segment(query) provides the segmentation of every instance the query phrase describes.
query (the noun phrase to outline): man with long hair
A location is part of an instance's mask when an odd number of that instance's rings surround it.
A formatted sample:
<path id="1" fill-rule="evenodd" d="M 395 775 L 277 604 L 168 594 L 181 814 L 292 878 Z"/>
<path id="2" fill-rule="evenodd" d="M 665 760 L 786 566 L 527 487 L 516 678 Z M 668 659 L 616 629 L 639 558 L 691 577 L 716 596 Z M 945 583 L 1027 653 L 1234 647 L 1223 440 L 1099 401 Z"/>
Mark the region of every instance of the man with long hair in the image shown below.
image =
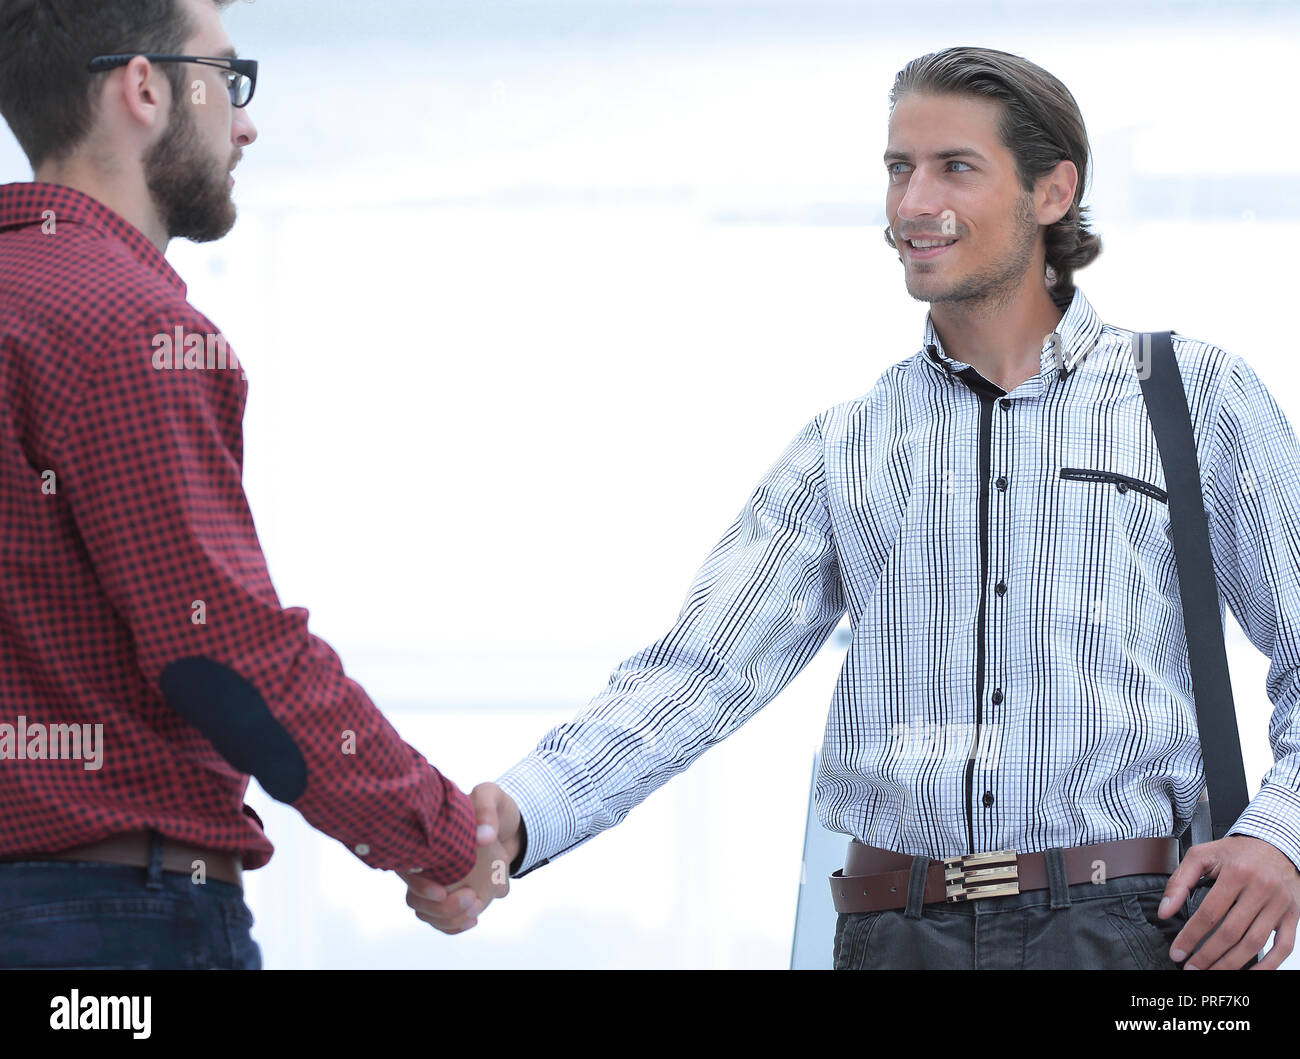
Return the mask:
<path id="1" fill-rule="evenodd" d="M 815 415 L 771 469 L 703 564 L 672 629 L 619 666 L 595 701 L 484 790 L 487 822 L 517 816 L 527 825 L 520 877 L 618 823 L 636 804 L 768 704 L 820 648 L 847 610 L 853 635 L 830 709 L 815 791 L 824 826 L 853 837 L 843 875 L 836 879 L 836 968 L 1276 968 L 1292 950 L 1300 900 L 1300 446 L 1277 404 L 1242 357 L 1178 334 L 1172 341 L 1193 417 L 1219 588 L 1254 644 L 1270 656 L 1271 738 L 1277 763 L 1225 838 L 1192 846 L 1180 865 L 1177 845 L 1205 785 L 1161 465 L 1131 353 L 1133 333 L 1102 322 L 1073 278 L 1102 248 L 1084 218 L 1090 144 L 1076 102 L 1060 80 L 1024 58 L 987 48 L 954 47 L 910 61 L 894 81 L 885 161 L 887 241 L 899 254 L 907 293 L 929 305 L 921 349 L 888 369 L 868 393 Z M 986 853 L 1016 869 L 1019 892 L 980 892 L 949 902 L 942 860 Z M 436 894 L 413 902 L 422 917 L 444 929 L 463 929 L 467 918 Z"/>

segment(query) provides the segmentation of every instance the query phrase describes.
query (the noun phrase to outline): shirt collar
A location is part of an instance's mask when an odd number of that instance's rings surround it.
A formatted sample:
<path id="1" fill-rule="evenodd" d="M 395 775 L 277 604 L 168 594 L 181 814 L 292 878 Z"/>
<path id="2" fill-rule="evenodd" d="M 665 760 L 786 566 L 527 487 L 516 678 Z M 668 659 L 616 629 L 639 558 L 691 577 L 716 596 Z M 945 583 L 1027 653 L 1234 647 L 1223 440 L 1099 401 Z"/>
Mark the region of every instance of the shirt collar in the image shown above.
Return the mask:
<path id="1" fill-rule="evenodd" d="M 74 225 L 96 232 L 103 237 L 116 240 L 142 265 L 161 277 L 185 296 L 187 286 L 155 245 L 137 228 L 117 213 L 93 197 L 67 185 L 44 182 L 0 184 L 0 232 L 32 227 L 42 228 L 49 223 L 55 235 L 61 226 Z"/>
<path id="2" fill-rule="evenodd" d="M 1076 284 L 1072 300 L 1052 336 L 1048 337 L 1041 351 L 1039 379 L 1044 393 L 1055 382 L 1065 378 L 1080 365 L 1099 340 L 1104 325 L 1080 288 Z M 973 366 L 951 358 L 945 353 L 931 314 L 927 312 L 923 338 L 922 359 L 940 374 L 951 378 L 958 372 Z"/>

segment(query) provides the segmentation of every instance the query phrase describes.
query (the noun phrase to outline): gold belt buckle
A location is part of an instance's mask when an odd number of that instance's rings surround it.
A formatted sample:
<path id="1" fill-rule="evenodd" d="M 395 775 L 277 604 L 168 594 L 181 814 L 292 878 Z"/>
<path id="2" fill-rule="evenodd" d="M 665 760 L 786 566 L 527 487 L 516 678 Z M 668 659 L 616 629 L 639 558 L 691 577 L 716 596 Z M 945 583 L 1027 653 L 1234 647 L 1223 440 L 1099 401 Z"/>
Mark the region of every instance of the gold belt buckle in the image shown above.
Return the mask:
<path id="1" fill-rule="evenodd" d="M 947 902 L 957 902 L 986 897 L 1019 894 L 1017 854 L 1014 850 L 1006 849 L 943 859 Z"/>

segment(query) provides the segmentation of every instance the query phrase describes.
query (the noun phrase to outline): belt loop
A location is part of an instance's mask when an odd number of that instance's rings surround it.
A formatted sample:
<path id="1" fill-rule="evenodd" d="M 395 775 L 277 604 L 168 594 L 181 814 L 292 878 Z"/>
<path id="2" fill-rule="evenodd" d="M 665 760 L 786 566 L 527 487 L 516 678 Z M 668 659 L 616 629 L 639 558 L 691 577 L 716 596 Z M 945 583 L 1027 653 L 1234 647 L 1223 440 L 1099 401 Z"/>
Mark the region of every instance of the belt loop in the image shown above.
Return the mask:
<path id="1" fill-rule="evenodd" d="M 163 856 L 163 836 L 157 831 L 149 830 L 150 846 L 149 863 L 146 876 L 146 888 L 158 890 L 163 888 L 162 868 Z"/>
<path id="2" fill-rule="evenodd" d="M 1050 905 L 1051 909 L 1068 908 L 1071 903 L 1063 848 L 1054 847 L 1045 851 L 1044 856 L 1050 891 Z"/>
<path id="3" fill-rule="evenodd" d="M 921 919 L 928 873 L 930 865 L 930 859 L 923 855 L 915 855 L 912 860 L 909 877 L 907 899 L 904 913 L 906 918 Z"/>

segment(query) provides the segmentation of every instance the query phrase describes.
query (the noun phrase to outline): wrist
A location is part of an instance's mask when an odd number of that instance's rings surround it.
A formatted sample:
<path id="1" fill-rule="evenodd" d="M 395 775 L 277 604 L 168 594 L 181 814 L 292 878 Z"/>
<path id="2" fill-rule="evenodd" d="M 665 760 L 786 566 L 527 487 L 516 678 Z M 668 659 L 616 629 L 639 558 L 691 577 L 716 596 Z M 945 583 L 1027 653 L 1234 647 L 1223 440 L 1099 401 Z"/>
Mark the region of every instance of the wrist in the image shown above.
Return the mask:
<path id="1" fill-rule="evenodd" d="M 527 834 L 522 817 L 514 800 L 503 791 L 502 796 L 506 804 L 499 818 L 510 821 L 514 825 L 502 839 L 502 843 L 506 851 L 511 874 L 517 871 L 526 850 Z"/>

